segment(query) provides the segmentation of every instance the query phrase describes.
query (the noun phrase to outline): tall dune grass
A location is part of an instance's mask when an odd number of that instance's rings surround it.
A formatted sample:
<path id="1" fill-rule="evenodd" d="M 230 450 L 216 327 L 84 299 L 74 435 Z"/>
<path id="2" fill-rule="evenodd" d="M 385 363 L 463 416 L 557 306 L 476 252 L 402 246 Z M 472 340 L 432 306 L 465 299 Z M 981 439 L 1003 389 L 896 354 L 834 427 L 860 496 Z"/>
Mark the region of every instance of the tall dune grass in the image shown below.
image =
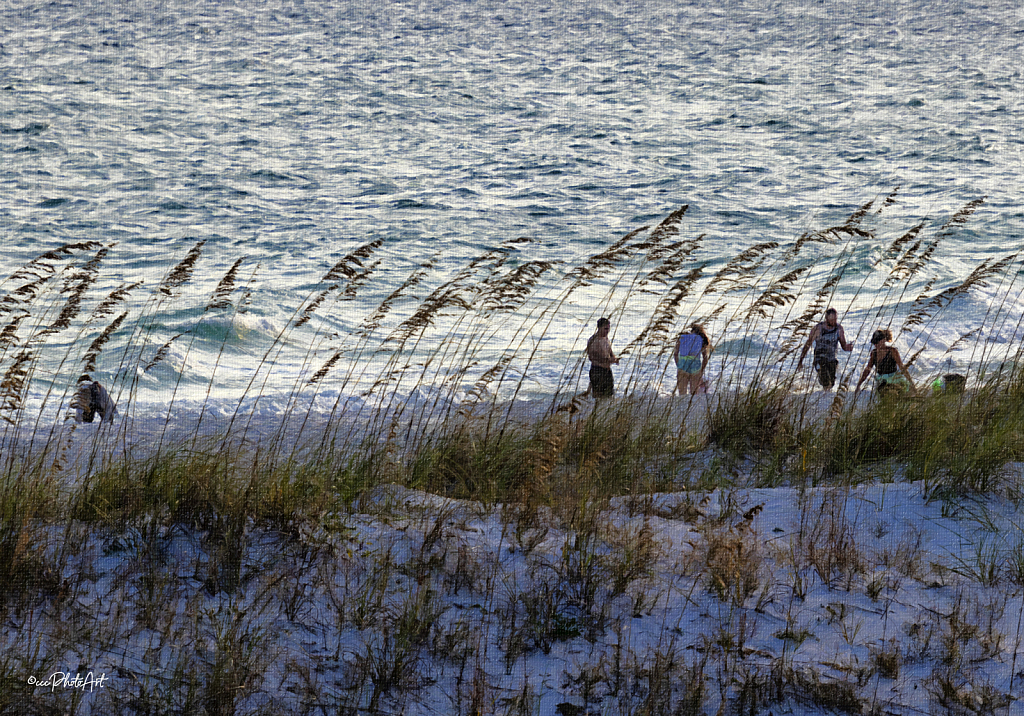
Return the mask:
<path id="1" fill-rule="evenodd" d="M 38 417 L 66 409 L 78 372 L 104 371 L 125 418 L 109 428 L 123 445 L 132 444 L 140 376 L 151 374 L 177 350 L 173 384 L 168 385 L 167 416 L 155 445 L 136 446 L 117 455 L 93 442 L 91 455 L 72 461 L 78 480 L 117 459 L 147 460 L 163 453 L 171 431 L 182 460 L 218 437 L 225 464 L 241 465 L 252 452 L 268 470 L 337 452 L 374 465 L 391 464 L 381 479 L 404 480 L 471 495 L 465 480 L 435 480 L 421 462 L 410 477 L 404 466 L 436 452 L 445 441 L 485 451 L 509 437 L 526 452 L 555 416 L 568 415 L 565 431 L 597 418 L 577 395 L 585 386 L 583 342 L 599 314 L 611 317 L 623 362 L 616 372 L 633 435 L 666 422 L 686 426 L 665 432 L 663 458 L 675 457 L 676 446 L 716 444 L 737 455 L 770 453 L 780 466 L 815 442 L 840 440 L 854 462 L 880 456 L 863 427 L 880 411 L 843 415 L 844 394 L 863 363 L 863 346 L 874 327 L 899 325 L 907 364 L 926 371 L 920 384 L 954 367 L 969 376 L 975 391 L 999 402 L 1016 391 L 1019 349 L 1019 253 L 983 261 L 962 278 L 920 280 L 947 242 L 984 203 L 973 199 L 932 230 L 926 219 L 906 229 L 881 215 L 899 202 L 897 192 L 859 206 L 846 220 L 826 229 L 806 231 L 792 242 L 758 241 L 724 261 L 706 254 L 707 234 L 686 236 L 687 206 L 674 211 L 656 226 L 635 229 L 572 266 L 530 257 L 532 239 L 505 240 L 451 273 L 442 273 L 437 256 L 413 271 L 364 317 L 348 316 L 349 331 L 340 331 L 331 314 L 351 311 L 352 301 L 391 248 L 380 239 L 353 248 L 325 271 L 306 297 L 298 299 L 257 362 L 228 424 L 208 418 L 207 406 L 221 373 L 225 337 L 207 379 L 200 412 L 186 435 L 171 420 L 203 319 L 214 313 L 233 323 L 244 311 L 261 269 L 243 257 L 234 259 L 205 298 L 181 290 L 199 275 L 208 276 L 212 246 L 200 240 L 147 292 L 142 276 L 118 276 L 119 286 L 103 295 L 91 289 L 109 265 L 110 246 L 84 241 L 49 250 L 4 280 L 0 308 L 7 320 L 0 336 L 0 401 L 2 468 L 7 480 L 20 480 L 28 469 L 42 478 L 64 473 L 74 433 Z M 852 293 L 853 303 L 839 307 L 848 336 L 861 348 L 843 363 L 830 420 L 813 407 L 814 395 L 793 371 L 794 356 L 826 306 Z M 710 370 L 714 392 L 699 405 L 654 400 L 671 385 L 670 346 L 680 330 L 695 319 L 705 322 L 717 347 Z M 943 352 L 929 355 L 930 336 L 974 290 L 994 287 L 997 292 L 979 326 L 967 326 Z M 552 333 L 571 337 L 553 346 L 565 359 L 556 387 L 530 407 L 531 424 L 517 424 L 517 401 L 538 365 L 549 367 Z M 272 393 L 284 406 L 278 425 L 258 431 L 270 439 L 252 448 L 245 446 L 254 421 L 249 406 Z M 165 340 L 154 333 L 162 316 L 179 309 L 195 315 Z M 328 387 L 339 395 L 329 416 L 314 418 L 308 406 L 315 395 Z M 299 372 L 282 379 L 276 363 L 299 345 Z M 490 488 L 494 500 L 521 495 L 521 476 Z M 840 430 L 862 430 L 860 441 L 843 438 Z M 824 474 L 835 473 L 834 458 L 817 465 Z M 918 450 L 933 457 L 947 453 L 929 445 Z M 597 444 L 590 461 L 610 459 Z M 472 454 L 461 454 L 468 463 L 483 469 Z M 962 407 L 979 424 L 996 426 Z M 557 463 L 588 462 L 562 455 Z M 922 407 L 921 420 L 939 419 Z M 913 459 L 915 450 L 889 452 Z M 626 490 L 621 479 L 605 480 Z"/>
<path id="2" fill-rule="evenodd" d="M 693 320 L 704 321 L 717 346 L 710 370 L 720 406 L 729 391 L 799 392 L 783 402 L 806 406 L 805 378 L 793 375 L 793 357 L 821 313 L 841 295 L 853 295 L 852 305 L 838 305 L 847 334 L 861 349 L 874 327 L 901 326 L 897 340 L 908 364 L 926 371 L 921 384 L 953 368 L 987 389 L 1017 375 L 1020 254 L 985 260 L 961 278 L 920 280 L 948 242 L 984 204 L 973 199 L 942 222 L 917 221 L 908 229 L 886 218 L 898 201 L 898 191 L 863 204 L 840 224 L 805 232 L 792 242 L 758 241 L 724 261 L 708 254 L 706 234 L 686 236 L 687 206 L 676 210 L 655 226 L 637 228 L 572 266 L 530 257 L 531 239 L 506 240 L 450 273 L 442 273 L 437 257 L 416 268 L 377 307 L 361 317 L 351 315 L 352 301 L 393 247 L 378 239 L 351 249 L 327 269 L 306 298 L 299 298 L 259 359 L 227 426 L 208 418 L 208 401 L 222 374 L 223 341 L 219 347 L 199 414 L 186 438 L 193 448 L 212 431 L 244 443 L 253 424 L 249 405 L 272 395 L 283 405 L 275 438 L 261 448 L 286 462 L 309 445 L 357 451 L 367 433 L 402 440 L 401 450 L 414 452 L 421 441 L 437 441 L 437 431 L 460 434 L 480 421 L 488 431 L 511 423 L 516 403 L 539 366 L 550 368 L 552 353 L 567 358 L 545 409 L 532 408 L 537 417 L 580 406 L 572 398 L 586 386 L 583 340 L 598 315 L 611 317 L 623 362 L 617 370 L 621 395 L 663 393 L 673 380 L 667 361 L 675 335 Z M 112 428 L 131 443 L 139 381 L 175 354 L 174 383 L 167 386 L 167 419 L 154 451 L 161 452 L 184 377 L 195 380 L 190 364 L 200 322 L 214 313 L 230 323 L 238 319 L 259 278 L 257 265 L 236 257 L 205 299 L 183 291 L 215 256 L 207 241 L 198 241 L 148 293 L 142 276 L 118 276 L 119 286 L 102 297 L 91 289 L 110 267 L 110 246 L 80 241 L 46 252 L 3 280 L 0 310 L 7 319 L 0 335 L 0 409 L 4 474 L 55 451 L 61 430 L 51 428 L 42 440 L 37 416 L 64 409 L 78 373 L 102 370 L 126 418 Z M 975 291 L 996 286 L 982 325 L 966 326 L 943 352 L 928 349 L 936 326 L 955 322 L 956 305 Z M 154 328 L 171 311 L 191 311 L 194 316 L 166 339 L 155 339 Z M 327 419 L 310 419 L 309 402 L 322 390 L 336 391 L 339 398 Z M 860 349 L 841 367 L 839 402 L 865 359 Z M 276 367 L 283 355 L 299 348 L 298 371 L 284 377 Z M 345 310 L 349 329 L 340 329 L 333 315 Z M 286 429 L 294 417 L 302 423 L 296 434 Z M 29 427 L 26 400 L 35 400 Z"/>
<path id="3" fill-rule="evenodd" d="M 657 549 L 646 527 L 614 529 L 597 521 L 600 506 L 625 495 L 630 510 L 651 513 L 655 492 L 720 488 L 833 485 L 901 476 L 921 481 L 928 495 L 950 501 L 998 491 L 1021 497 L 1004 466 L 1024 458 L 1020 253 L 985 260 L 963 276 L 937 277 L 942 250 L 983 204 L 973 200 L 945 220 L 895 225 L 896 191 L 858 206 L 846 219 L 788 242 L 759 238 L 727 258 L 708 253 L 716 237 L 687 230 L 687 206 L 573 261 L 539 254 L 535 239 L 506 239 L 458 267 L 446 267 L 439 256 L 407 267 L 378 305 L 359 316 L 353 302 L 400 250 L 379 239 L 348 248 L 330 267 L 321 267 L 256 351 L 247 384 L 223 416 L 210 409 L 228 358 L 228 333 L 212 342 L 201 331 L 212 317 L 230 326 L 258 308 L 251 299 L 273 268 L 242 257 L 218 256 L 212 243 L 200 241 L 172 261 L 156 285 L 112 269 L 111 246 L 84 241 L 46 251 L 0 284 L 0 613 L 34 615 L 46 604 L 46 632 L 23 632 L 0 657 L 0 707 L 52 708 L 13 675 L 53 667 L 43 645 L 88 644 L 107 654 L 144 628 L 148 646 L 120 657 L 134 684 L 109 702 L 128 712 L 233 713 L 276 656 L 258 616 L 273 608 L 300 625 L 311 593 L 324 589 L 339 626 L 373 632 L 346 672 L 359 689 L 330 692 L 337 710 L 379 709 L 390 695 L 415 686 L 423 650 L 460 665 L 454 704 L 468 714 L 487 712 L 488 679 L 466 621 L 437 628 L 439 592 L 487 593 L 480 611 L 494 618 L 506 667 L 559 641 L 624 628 L 608 622 L 608 600 L 629 596 L 639 617 L 659 598 L 630 586 L 648 575 Z M 709 587 L 732 612 L 700 660 L 680 666 L 672 644 L 660 645 L 653 663 L 615 677 L 645 692 L 644 713 L 702 712 L 709 657 L 721 668 L 721 701 L 756 705 L 788 690 L 825 707 L 860 708 L 854 689 L 819 682 L 781 660 L 765 675 L 740 664 L 743 604 L 772 598 L 761 584 L 764 555 L 745 549 L 758 508 L 708 517 L 696 501 L 673 508 L 703 521 Z M 356 573 L 337 542 L 353 509 L 387 512 L 395 485 L 473 501 L 500 512 L 510 547 L 531 555 L 555 524 L 576 532 L 546 569 L 556 580 L 529 592 L 486 573 L 460 538 L 453 506 L 440 508 L 423 529 L 422 544 L 404 561 L 384 547 L 367 573 Z M 848 402 L 848 388 L 866 361 L 866 339 L 875 327 L 900 326 L 897 343 L 924 386 L 951 369 L 969 376 L 967 392 Z M 128 609 L 82 627 L 72 598 L 89 576 L 69 566 L 97 534 L 110 554 L 127 554 L 117 580 L 138 585 Z M 855 352 L 841 360 L 836 392 L 823 398 L 794 366 L 805 337 L 830 304 L 837 308 Z M 668 398 L 675 380 L 668 358 L 678 333 L 696 320 L 705 323 L 714 343 L 708 396 Z M 586 396 L 584 340 L 602 314 L 613 320 L 619 397 L 596 403 Z M 100 374 L 123 413 L 113 425 L 76 425 L 65 418 L 81 372 Z M 165 412 L 146 441 L 134 435 L 155 420 L 135 405 L 143 382 L 167 375 Z M 324 687 L 314 670 L 291 659 L 280 676 L 316 704 Z M 180 536 L 201 556 L 187 568 L 200 593 L 184 591 L 169 545 Z M 859 565 L 850 555 L 827 555 L 809 536 L 806 558 L 831 581 L 833 565 Z M 960 322 L 957 308 L 984 289 L 988 308 L 977 325 Z M 268 534 L 282 536 L 286 559 L 270 559 L 254 542 Z M 187 382 L 199 399 L 188 425 L 175 424 Z M 388 602 L 388 586 L 397 575 L 410 580 L 404 603 Z M 258 404 L 271 397 L 282 406 L 273 424 L 262 424 Z M 193 362 L 201 345 L 214 362 L 198 380 Z M 540 372 L 557 375 L 540 398 L 529 387 Z M 947 347 L 931 340 L 938 326 L 958 325 Z M 329 390 L 337 396 L 327 410 L 315 408 L 314 398 Z M 676 677 L 691 685 L 682 701 L 672 699 Z M 516 698 L 526 713 L 532 696 L 528 682 Z M 611 556 L 597 549 L 602 540 L 616 542 Z"/>

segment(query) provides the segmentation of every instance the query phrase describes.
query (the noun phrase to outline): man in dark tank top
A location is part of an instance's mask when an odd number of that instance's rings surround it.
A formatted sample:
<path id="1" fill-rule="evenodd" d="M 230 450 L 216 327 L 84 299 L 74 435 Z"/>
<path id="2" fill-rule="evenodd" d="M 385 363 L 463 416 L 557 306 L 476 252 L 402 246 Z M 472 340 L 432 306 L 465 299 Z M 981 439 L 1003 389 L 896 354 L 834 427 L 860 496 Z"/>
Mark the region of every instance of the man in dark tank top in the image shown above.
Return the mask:
<path id="1" fill-rule="evenodd" d="M 813 366 L 817 372 L 819 383 L 827 390 L 831 390 L 835 382 L 838 360 L 836 356 L 837 347 L 841 346 L 843 350 L 848 352 L 852 350 L 853 344 L 846 341 L 844 329 L 838 322 L 836 309 L 829 307 L 825 314 L 825 320 L 815 326 L 803 348 L 797 366 L 797 371 L 802 370 L 803 360 L 812 343 L 814 343 Z"/>

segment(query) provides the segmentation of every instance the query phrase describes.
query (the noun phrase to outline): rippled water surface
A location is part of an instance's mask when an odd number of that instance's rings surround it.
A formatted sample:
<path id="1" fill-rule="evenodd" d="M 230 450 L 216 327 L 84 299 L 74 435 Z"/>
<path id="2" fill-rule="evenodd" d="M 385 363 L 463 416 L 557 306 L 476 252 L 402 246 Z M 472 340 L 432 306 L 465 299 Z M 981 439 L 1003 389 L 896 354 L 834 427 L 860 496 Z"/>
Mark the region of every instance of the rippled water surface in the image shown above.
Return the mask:
<path id="1" fill-rule="evenodd" d="M 480 336 L 479 354 L 443 357 L 467 369 L 458 377 L 469 385 L 511 345 L 530 355 L 524 394 L 543 395 L 573 382 L 563 369 L 577 358 L 595 315 L 611 313 L 619 347 L 636 337 L 658 304 L 659 292 L 622 293 L 642 268 L 610 274 L 572 294 L 520 345 L 530 310 L 560 299 L 565 274 L 628 232 L 688 205 L 677 240 L 705 235 L 680 273 L 700 264 L 707 281 L 741 251 L 762 241 L 780 242 L 780 254 L 760 268 L 759 291 L 801 264 L 781 264 L 781 252 L 805 232 L 841 225 L 860 205 L 875 201 L 865 223 L 872 234 L 813 245 L 787 311 L 801 312 L 837 266 L 847 266 L 831 300 L 863 346 L 877 316 L 959 284 L 983 261 L 1002 259 L 1021 247 L 1022 79 L 1019 65 L 1024 13 L 1015 2 L 643 2 L 287 2 L 41 3 L 12 0 L 1 5 L 0 88 L 0 278 L 63 243 L 94 241 L 109 245 L 74 329 L 47 336 L 31 393 L 37 403 L 50 383 L 61 392 L 83 367 L 79 356 L 116 314 L 86 323 L 83 319 L 117 286 L 143 281 L 122 305 L 131 312 L 105 346 L 93 371 L 145 401 L 167 401 L 167 385 L 182 376 L 187 396 L 283 393 L 342 351 L 320 388 L 329 394 L 360 393 L 389 366 L 376 347 L 434 290 L 487 250 L 513 240 L 503 271 L 530 261 L 556 261 L 517 320 L 442 316 L 422 340 L 442 343 L 447 335 Z M 968 365 L 978 350 L 970 341 L 1008 342 L 1017 337 L 1019 262 L 1006 269 L 896 344 L 911 351 L 928 345 L 920 366 Z M 727 295 L 725 311 L 698 289 L 679 311 L 679 320 L 709 316 L 712 332 L 761 332 L 745 343 L 739 334 L 715 338 L 771 349 L 781 313 L 759 323 L 734 319 L 749 294 Z M 962 206 L 985 197 L 971 217 L 949 229 L 904 290 L 881 290 L 899 256 L 885 257 L 886 246 L 921 221 L 925 248 Z M 353 250 L 379 239 L 384 243 L 360 263 L 368 279 L 341 300 L 341 286 L 303 328 L 288 328 L 320 290 L 327 271 Z M 56 316 L 64 299 L 59 281 L 42 294 L 6 350 L 3 366 Z M 427 276 L 394 304 L 372 342 L 357 350 L 359 325 L 425 263 Z M 206 241 L 188 279 L 162 295 L 157 287 L 200 239 Z M 204 310 L 218 282 L 240 257 L 229 309 Z M 663 365 L 638 354 L 621 368 L 654 381 Z M 95 255 L 95 247 L 62 260 L 66 273 Z M 160 346 L 170 341 L 164 361 L 143 372 Z M 7 279 L 0 288 L 6 297 L 25 281 Z M 362 363 L 359 382 L 338 382 Z M 898 202 L 875 214 L 896 186 Z M 947 351 L 961 336 L 977 329 L 954 353 Z M 276 370 L 265 385 L 257 366 Z M 726 375 L 727 358 L 712 369 Z"/>

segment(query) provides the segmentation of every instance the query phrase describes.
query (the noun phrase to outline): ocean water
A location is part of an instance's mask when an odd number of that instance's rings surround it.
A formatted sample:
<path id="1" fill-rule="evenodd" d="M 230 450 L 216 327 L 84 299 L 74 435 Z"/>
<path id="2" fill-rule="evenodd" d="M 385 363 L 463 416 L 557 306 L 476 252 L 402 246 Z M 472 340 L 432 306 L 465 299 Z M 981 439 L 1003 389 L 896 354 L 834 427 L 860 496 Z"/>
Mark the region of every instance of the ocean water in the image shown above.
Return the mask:
<path id="1" fill-rule="evenodd" d="M 1023 79 L 1018 65 L 1024 13 L 1017 2 L 854 1 L 572 2 L 166 2 L 153 6 L 98 0 L 47 3 L 11 0 L 0 6 L 0 288 L 5 409 L 58 414 L 84 368 L 109 385 L 125 410 L 156 414 L 173 407 L 223 415 L 262 409 L 279 411 L 299 399 L 333 411 L 337 405 L 494 396 L 546 399 L 585 388 L 581 351 L 598 315 L 611 316 L 619 350 L 640 336 L 673 285 L 698 266 L 702 274 L 672 312 L 668 336 L 695 319 L 705 320 L 718 347 L 710 369 L 712 389 L 741 382 L 769 364 L 778 380 L 792 374 L 799 316 L 822 300 L 838 308 L 854 346 L 840 370 L 855 381 L 873 328 L 889 324 L 921 379 L 949 369 L 976 374 L 1014 357 L 1021 334 L 1021 195 Z M 664 244 L 690 253 L 656 281 L 650 276 L 665 260 L 639 249 L 572 290 L 574 270 L 641 225 L 656 225 L 683 205 L 689 207 Z M 624 389 L 668 392 L 663 344 L 630 350 L 617 370 Z M 523 301 L 488 306 L 485 292 L 510 271 L 549 261 Z M 65 328 L 57 324 L 83 268 L 106 246 Z M 459 295 L 419 330 L 415 312 L 447 285 Z M 745 249 L 768 242 L 779 243 L 731 274 L 727 268 Z M 344 257 L 369 244 L 350 274 L 323 279 Z M 98 242 L 38 264 L 32 260 L 62 245 Z M 823 233 L 788 255 L 801 235 L 844 225 L 858 230 Z M 118 287 L 131 287 L 109 313 L 95 310 Z M 773 286 L 780 301 L 751 312 Z M 92 345 L 122 312 L 123 318 L 87 359 Z M 955 291 L 979 266 L 986 280 Z M 502 380 L 485 381 L 494 366 L 503 368 Z M 194 261 L 173 271 L 203 241 Z M 907 243 L 893 242 L 920 224 Z M 812 388 L 804 374 L 793 389 Z M 19 366 L 30 379 L 15 386 Z M 870 202 L 862 219 L 846 220 Z"/>

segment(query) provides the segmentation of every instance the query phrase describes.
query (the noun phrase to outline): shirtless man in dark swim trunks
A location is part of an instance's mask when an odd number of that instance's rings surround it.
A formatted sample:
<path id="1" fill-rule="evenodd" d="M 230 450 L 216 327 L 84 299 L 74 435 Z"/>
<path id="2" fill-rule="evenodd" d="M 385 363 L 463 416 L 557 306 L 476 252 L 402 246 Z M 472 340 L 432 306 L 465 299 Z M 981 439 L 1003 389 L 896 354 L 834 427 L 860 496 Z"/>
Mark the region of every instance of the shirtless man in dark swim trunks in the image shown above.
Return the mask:
<path id="1" fill-rule="evenodd" d="M 815 326 L 803 348 L 796 369 L 801 371 L 804 358 L 812 343 L 815 344 L 813 365 L 817 372 L 819 381 L 824 389 L 831 390 L 835 382 L 838 361 L 836 357 L 837 345 L 841 345 L 844 351 L 852 351 L 853 344 L 847 342 L 843 328 L 838 322 L 836 309 L 828 308 L 825 314 L 825 320 Z"/>
<path id="2" fill-rule="evenodd" d="M 590 374 L 590 385 L 588 392 L 596 398 L 610 397 L 614 395 L 614 383 L 611 365 L 620 361 L 613 353 L 608 336 L 610 332 L 610 321 L 606 318 L 600 318 L 597 323 L 597 331 L 587 340 L 587 355 L 591 363 Z"/>

